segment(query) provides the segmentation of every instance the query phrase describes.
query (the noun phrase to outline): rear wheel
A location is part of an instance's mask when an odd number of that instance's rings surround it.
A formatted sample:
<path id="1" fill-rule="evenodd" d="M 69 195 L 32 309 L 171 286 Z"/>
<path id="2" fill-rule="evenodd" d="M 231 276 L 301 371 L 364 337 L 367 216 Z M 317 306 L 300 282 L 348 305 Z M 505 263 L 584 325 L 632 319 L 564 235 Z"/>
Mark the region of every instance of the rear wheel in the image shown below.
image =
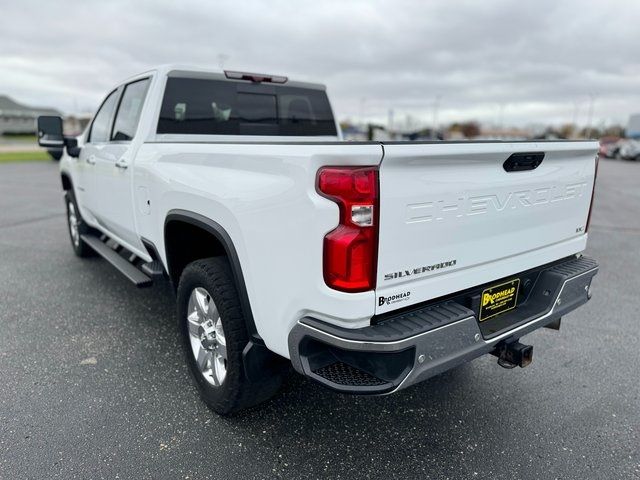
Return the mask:
<path id="1" fill-rule="evenodd" d="M 82 240 L 81 235 L 90 233 L 91 229 L 83 220 L 74 197 L 73 192 L 70 190 L 65 193 L 65 200 L 67 212 L 67 216 L 68 228 L 72 247 L 76 255 L 80 257 L 87 257 L 93 255 L 93 250 Z"/>
<path id="2" fill-rule="evenodd" d="M 223 256 L 194 261 L 185 268 L 181 276 L 177 293 L 178 309 L 178 324 L 188 365 L 202 398 L 208 406 L 219 414 L 226 415 L 247 407 L 255 405 L 268 399 L 276 393 L 282 382 L 282 376 L 266 374 L 259 382 L 251 381 L 245 375 L 243 359 L 243 351 L 249 340 L 244 315 L 228 261 Z"/>
<path id="3" fill-rule="evenodd" d="M 221 386 L 226 378 L 228 359 L 224 329 L 219 311 L 209 292 L 205 288 L 197 287 L 189 295 L 187 321 L 191 351 L 195 359 L 199 372 L 210 385 Z"/>

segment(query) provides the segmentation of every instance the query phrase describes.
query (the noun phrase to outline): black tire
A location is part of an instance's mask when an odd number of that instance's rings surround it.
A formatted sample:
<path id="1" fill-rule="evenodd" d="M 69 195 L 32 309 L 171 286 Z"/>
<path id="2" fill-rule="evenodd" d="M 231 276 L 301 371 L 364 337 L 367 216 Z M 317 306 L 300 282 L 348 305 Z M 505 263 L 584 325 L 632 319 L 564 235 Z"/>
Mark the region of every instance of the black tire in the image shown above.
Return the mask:
<path id="1" fill-rule="evenodd" d="M 74 235 L 72 231 L 72 216 L 71 212 L 73 211 L 75 215 L 77 224 L 77 230 L 78 236 L 91 233 L 92 229 L 83 220 L 72 190 L 68 190 L 65 194 L 65 202 L 67 214 L 67 220 L 69 236 L 74 253 L 79 257 L 89 257 L 94 255 L 94 251 L 80 238 L 74 241 Z"/>
<path id="2" fill-rule="evenodd" d="M 259 382 L 252 382 L 245 375 L 242 352 L 250 339 L 246 328 L 244 315 L 229 263 L 225 257 L 213 257 L 192 262 L 184 270 L 180 278 L 177 294 L 177 304 L 178 326 L 187 363 L 203 400 L 212 410 L 222 415 L 229 415 L 241 409 L 256 405 L 267 400 L 277 393 L 283 381 L 283 376 L 265 374 L 265 378 Z M 187 316 L 190 296 L 196 288 L 202 288 L 209 293 L 219 313 L 226 341 L 226 376 L 220 385 L 214 386 L 205 377 L 198 366 L 191 343 Z"/>

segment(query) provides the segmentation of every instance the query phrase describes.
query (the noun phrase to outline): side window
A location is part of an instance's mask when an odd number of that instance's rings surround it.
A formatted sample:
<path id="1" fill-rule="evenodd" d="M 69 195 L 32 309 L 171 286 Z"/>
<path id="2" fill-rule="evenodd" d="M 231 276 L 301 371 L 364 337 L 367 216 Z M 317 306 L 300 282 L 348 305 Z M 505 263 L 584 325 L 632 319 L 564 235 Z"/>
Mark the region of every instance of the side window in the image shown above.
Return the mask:
<path id="1" fill-rule="evenodd" d="M 136 132 L 142 109 L 150 81 L 149 79 L 143 79 L 127 85 L 125 88 L 117 113 L 113 131 L 112 140 L 121 141 L 131 140 L 134 136 Z"/>
<path id="2" fill-rule="evenodd" d="M 117 94 L 118 90 L 114 90 L 105 100 L 94 118 L 89 137 L 89 142 L 94 143 L 101 142 L 105 142 L 109 140 L 111 122 L 116 106 L 118 96 Z"/>

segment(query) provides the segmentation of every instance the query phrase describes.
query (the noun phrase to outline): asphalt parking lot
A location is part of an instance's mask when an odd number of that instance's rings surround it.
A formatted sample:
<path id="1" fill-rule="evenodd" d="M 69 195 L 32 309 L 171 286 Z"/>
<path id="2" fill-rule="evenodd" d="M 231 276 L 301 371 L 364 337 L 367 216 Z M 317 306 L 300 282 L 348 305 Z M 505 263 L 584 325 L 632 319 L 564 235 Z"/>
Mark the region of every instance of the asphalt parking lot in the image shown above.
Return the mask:
<path id="1" fill-rule="evenodd" d="M 489 355 L 398 394 L 371 398 L 336 395 L 294 374 L 281 394 L 271 402 L 233 418 L 220 418 L 203 406 L 191 384 L 177 340 L 172 289 L 166 284 L 138 291 L 101 259 L 76 259 L 69 244 L 56 164 L 50 163 L 0 164 L 0 451 L 0 478 L 521 478 L 640 479 L 640 321 L 640 164 L 602 159 L 588 253 L 600 261 L 601 269 L 594 282 L 594 300 L 564 319 L 560 332 L 543 329 L 525 337 L 535 348 L 534 363 L 526 369 L 504 370 Z"/>

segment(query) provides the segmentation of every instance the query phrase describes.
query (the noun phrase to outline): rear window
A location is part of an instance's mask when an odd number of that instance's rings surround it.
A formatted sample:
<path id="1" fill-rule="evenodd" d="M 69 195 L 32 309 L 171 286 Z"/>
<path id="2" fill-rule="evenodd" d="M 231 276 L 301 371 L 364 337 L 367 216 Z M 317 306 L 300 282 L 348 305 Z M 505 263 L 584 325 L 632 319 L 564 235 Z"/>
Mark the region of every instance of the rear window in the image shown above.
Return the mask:
<path id="1" fill-rule="evenodd" d="M 318 136 L 337 135 L 334 119 L 325 91 L 313 89 L 232 81 L 190 78 L 170 77 L 167 81 L 159 119 L 157 134 L 241 135 Z"/>

